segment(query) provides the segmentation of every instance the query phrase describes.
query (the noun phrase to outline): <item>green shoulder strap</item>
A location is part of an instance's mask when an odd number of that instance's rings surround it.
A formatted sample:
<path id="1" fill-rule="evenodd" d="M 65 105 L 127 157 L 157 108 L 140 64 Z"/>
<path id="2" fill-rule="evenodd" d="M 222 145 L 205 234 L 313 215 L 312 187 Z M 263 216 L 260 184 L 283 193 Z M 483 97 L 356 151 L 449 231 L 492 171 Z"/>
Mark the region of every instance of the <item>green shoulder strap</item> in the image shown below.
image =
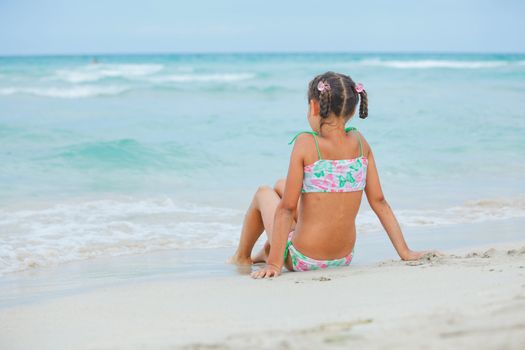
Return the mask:
<path id="1" fill-rule="evenodd" d="M 358 139 L 360 147 L 360 156 L 363 156 L 362 145 L 360 136 L 358 134 Z M 353 131 L 357 131 L 357 128 L 356 128 L 352 126 L 345 128 L 345 132 Z"/>
<path id="2" fill-rule="evenodd" d="M 312 131 L 300 131 L 302 132 L 298 132 L 288 144 L 292 144 L 298 136 L 302 133 L 308 133 L 313 135 L 318 154 L 319 159 L 322 159 L 321 154 L 316 136 L 318 135 L 316 132 Z"/>

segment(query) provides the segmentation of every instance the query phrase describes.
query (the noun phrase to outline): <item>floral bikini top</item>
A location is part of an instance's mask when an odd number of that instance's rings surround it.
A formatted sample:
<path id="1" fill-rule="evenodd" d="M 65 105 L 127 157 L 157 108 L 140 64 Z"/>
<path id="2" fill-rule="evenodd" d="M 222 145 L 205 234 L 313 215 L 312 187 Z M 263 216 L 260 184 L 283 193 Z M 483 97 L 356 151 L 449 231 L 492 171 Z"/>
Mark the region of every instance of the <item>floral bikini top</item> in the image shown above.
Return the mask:
<path id="1" fill-rule="evenodd" d="M 363 156 L 361 140 L 359 136 L 360 156 L 355 158 L 335 160 L 322 159 L 317 139 L 317 133 L 312 131 L 301 131 L 288 144 L 292 144 L 299 134 L 304 133 L 309 133 L 313 135 L 318 154 L 319 159 L 312 164 L 304 166 L 304 173 L 302 193 L 313 192 L 350 192 L 364 190 L 366 183 L 366 179 L 368 159 Z M 344 132 L 353 131 L 357 131 L 356 127 L 347 127 Z"/>

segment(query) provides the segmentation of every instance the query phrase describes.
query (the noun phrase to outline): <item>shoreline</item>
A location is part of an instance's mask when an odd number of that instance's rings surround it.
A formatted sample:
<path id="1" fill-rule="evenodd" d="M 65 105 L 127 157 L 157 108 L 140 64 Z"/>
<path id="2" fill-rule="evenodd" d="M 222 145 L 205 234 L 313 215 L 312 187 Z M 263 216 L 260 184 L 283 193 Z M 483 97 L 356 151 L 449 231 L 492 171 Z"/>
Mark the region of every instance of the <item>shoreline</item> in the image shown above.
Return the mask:
<path id="1" fill-rule="evenodd" d="M 151 251 L 138 254 L 100 257 L 63 263 L 56 266 L 37 268 L 10 273 L 0 277 L 0 310 L 27 304 L 36 304 L 52 299 L 59 299 L 65 296 L 81 294 L 99 289 L 130 285 L 142 282 L 153 282 L 167 280 L 181 280 L 206 279 L 221 276 L 237 276 L 247 274 L 263 265 L 259 264 L 246 267 L 237 267 L 224 262 L 234 252 L 234 246 L 222 248 L 207 248 Z M 424 230 L 417 228 L 404 228 L 404 234 L 410 247 L 415 250 L 423 250 L 432 249 L 451 253 L 462 252 L 471 249 L 487 249 L 506 245 L 519 244 L 524 241 L 522 228 L 525 223 L 525 217 L 507 220 L 464 225 L 453 225 L 446 227 L 431 227 Z M 400 260 L 384 232 L 359 235 L 355 249 L 356 254 L 350 268 L 368 267 L 389 259 Z M 253 250 L 255 251 L 262 247 L 263 241 L 261 238 Z"/>
<path id="2" fill-rule="evenodd" d="M 50 349 L 68 348 L 83 349 L 135 349 L 142 348 L 169 349 L 305 348 L 318 348 L 330 345 L 335 349 L 350 345 L 372 348 L 407 348 L 474 347 L 480 349 L 504 348 L 517 349 L 525 344 L 525 242 L 499 245 L 497 249 L 465 249 L 463 254 L 453 253 L 413 262 L 385 261 L 372 265 L 283 274 L 276 279 L 255 280 L 245 276 L 224 276 L 195 279 L 171 279 L 145 281 L 87 291 L 83 293 L 5 309 L 0 314 L 0 346 L 14 350 L 31 348 Z"/>

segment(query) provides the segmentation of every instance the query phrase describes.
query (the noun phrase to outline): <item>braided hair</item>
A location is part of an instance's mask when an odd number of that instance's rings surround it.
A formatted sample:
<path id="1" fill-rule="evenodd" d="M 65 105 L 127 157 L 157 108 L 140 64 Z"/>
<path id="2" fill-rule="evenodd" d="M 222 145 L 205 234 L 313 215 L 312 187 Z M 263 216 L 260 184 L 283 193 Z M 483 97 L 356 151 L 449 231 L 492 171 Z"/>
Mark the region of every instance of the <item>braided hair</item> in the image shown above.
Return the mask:
<path id="1" fill-rule="evenodd" d="M 363 119 L 368 116 L 368 100 L 366 91 L 363 89 L 356 89 L 356 84 L 349 76 L 342 74 L 330 71 L 317 76 L 310 81 L 308 89 L 308 101 L 313 99 L 319 102 L 320 108 L 320 115 L 323 119 L 328 117 L 331 112 L 340 117 L 347 117 L 353 114 L 359 100 L 359 117 Z M 320 90 L 319 87 L 327 86 L 329 87 Z"/>

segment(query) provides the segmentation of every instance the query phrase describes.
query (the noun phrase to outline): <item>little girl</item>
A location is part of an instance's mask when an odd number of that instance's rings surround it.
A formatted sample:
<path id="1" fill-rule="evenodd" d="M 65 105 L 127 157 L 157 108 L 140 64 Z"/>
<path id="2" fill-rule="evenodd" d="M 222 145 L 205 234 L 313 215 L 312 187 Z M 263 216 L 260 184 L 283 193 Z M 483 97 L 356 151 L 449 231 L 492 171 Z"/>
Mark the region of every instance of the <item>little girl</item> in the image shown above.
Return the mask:
<path id="1" fill-rule="evenodd" d="M 228 261 L 239 265 L 266 262 L 265 267 L 250 274 L 255 278 L 278 276 L 284 264 L 289 271 L 303 271 L 351 264 L 356 238 L 355 220 L 364 191 L 372 209 L 377 215 L 401 259 L 412 260 L 422 257 L 426 252 L 411 251 L 407 246 L 396 218 L 383 194 L 371 147 L 363 136 L 353 127 L 344 127 L 354 113 L 359 102 L 359 118 L 366 118 L 368 111 L 368 98 L 362 84 L 356 84 L 349 76 L 333 72 L 328 72 L 317 76 L 309 83 L 308 92 L 309 109 L 307 116 L 312 131 L 299 132 L 290 143 L 295 140 L 285 184 L 280 180 L 273 189 L 264 185 L 258 189 L 245 216 L 238 249 Z M 260 253 L 251 258 L 252 249 L 264 230 L 268 234 L 268 239 Z"/>

